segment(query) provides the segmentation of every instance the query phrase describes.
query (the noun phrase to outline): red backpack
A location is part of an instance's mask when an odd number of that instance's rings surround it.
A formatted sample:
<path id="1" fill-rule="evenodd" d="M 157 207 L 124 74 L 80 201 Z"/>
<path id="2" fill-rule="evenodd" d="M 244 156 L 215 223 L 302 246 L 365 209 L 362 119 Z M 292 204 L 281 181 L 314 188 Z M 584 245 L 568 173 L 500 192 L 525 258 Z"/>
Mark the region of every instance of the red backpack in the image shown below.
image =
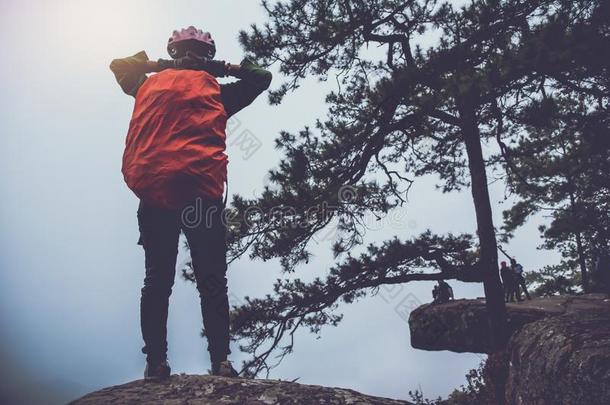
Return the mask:
<path id="1" fill-rule="evenodd" d="M 149 77 L 138 91 L 126 141 L 122 170 L 127 185 L 139 198 L 158 207 L 169 208 L 180 208 L 198 197 L 214 199 L 221 199 L 227 174 L 226 136 L 225 132 L 227 117 L 221 98 L 220 86 L 215 77 L 203 71 L 168 69 Z"/>

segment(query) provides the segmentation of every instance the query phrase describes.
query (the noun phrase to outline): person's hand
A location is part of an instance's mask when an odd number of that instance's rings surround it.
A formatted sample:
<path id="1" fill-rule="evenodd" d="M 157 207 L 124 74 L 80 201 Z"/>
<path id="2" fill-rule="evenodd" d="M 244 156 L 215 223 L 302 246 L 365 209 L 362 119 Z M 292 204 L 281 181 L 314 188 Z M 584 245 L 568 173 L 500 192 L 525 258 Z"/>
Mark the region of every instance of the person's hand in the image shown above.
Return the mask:
<path id="1" fill-rule="evenodd" d="M 157 62 L 157 71 L 161 71 L 167 69 L 178 69 L 201 70 L 208 70 L 208 66 L 209 64 L 206 58 L 199 59 L 192 56 L 187 56 L 177 59 L 159 59 Z"/>
<path id="2" fill-rule="evenodd" d="M 162 70 L 170 68 L 176 69 L 180 69 L 203 70 L 217 77 L 223 77 L 227 75 L 228 71 L 228 65 L 223 61 L 212 60 L 208 58 L 197 55 L 189 51 L 186 56 L 178 59 L 172 60 L 159 59 L 157 62 L 158 70 Z"/>
<path id="3" fill-rule="evenodd" d="M 223 61 L 218 60 L 214 60 L 188 52 L 187 55 L 181 58 L 173 60 L 159 59 L 156 63 L 156 71 L 160 71 L 166 69 L 180 69 L 203 70 L 217 77 L 223 77 L 229 75 L 229 67 L 230 65 Z"/>
<path id="4" fill-rule="evenodd" d="M 157 72 L 161 70 L 157 61 L 154 61 L 149 60 L 142 62 L 142 70 L 146 73 Z"/>
<path id="5" fill-rule="evenodd" d="M 182 69 L 186 69 L 203 70 L 217 77 L 223 77 L 227 75 L 228 71 L 227 63 L 224 61 L 210 59 L 188 51 L 186 56 L 177 60 L 176 63 L 177 68 Z"/>
<path id="6" fill-rule="evenodd" d="M 173 69 L 177 68 L 176 65 L 176 60 L 158 59 L 156 63 L 157 64 L 156 69 L 157 72 L 160 71 L 167 69 Z"/>
<path id="7" fill-rule="evenodd" d="M 242 74 L 241 65 L 229 64 L 227 64 L 227 74 L 228 76 L 232 76 L 238 78 L 242 78 Z"/>

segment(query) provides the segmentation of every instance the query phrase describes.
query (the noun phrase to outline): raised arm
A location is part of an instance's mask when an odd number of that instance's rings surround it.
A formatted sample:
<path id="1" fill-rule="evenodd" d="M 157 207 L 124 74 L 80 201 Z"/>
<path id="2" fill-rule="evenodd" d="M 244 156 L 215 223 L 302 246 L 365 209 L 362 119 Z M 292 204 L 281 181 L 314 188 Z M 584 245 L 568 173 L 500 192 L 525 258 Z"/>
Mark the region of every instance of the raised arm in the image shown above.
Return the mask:
<path id="1" fill-rule="evenodd" d="M 147 78 L 146 73 L 152 72 L 158 70 L 157 63 L 158 62 L 149 60 L 146 52 L 142 51 L 132 56 L 119 59 L 115 59 L 111 62 L 110 67 L 111 71 L 113 72 L 118 83 L 125 93 L 134 97 L 136 96 L 138 90 Z"/>
<path id="2" fill-rule="evenodd" d="M 221 85 L 221 94 L 227 115 L 230 116 L 236 113 L 253 102 L 255 98 L 268 88 L 272 79 L 272 74 L 267 70 L 259 66 L 249 59 L 243 59 L 240 65 L 229 65 L 227 72 L 228 75 L 241 79 L 232 83 Z"/>

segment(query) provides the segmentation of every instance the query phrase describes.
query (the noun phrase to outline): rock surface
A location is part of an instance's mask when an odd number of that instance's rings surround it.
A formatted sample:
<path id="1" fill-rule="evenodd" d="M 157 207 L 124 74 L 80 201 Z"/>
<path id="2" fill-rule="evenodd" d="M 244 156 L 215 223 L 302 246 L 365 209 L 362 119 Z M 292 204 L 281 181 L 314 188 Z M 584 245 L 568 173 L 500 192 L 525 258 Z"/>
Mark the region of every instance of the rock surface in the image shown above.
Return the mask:
<path id="1" fill-rule="evenodd" d="M 277 404 L 353 404 L 408 405 L 409 402 L 364 395 L 352 390 L 300 384 L 290 382 L 273 380 L 234 379 L 204 375 L 182 375 L 172 375 L 168 381 L 161 383 L 153 383 L 139 380 L 124 384 L 103 389 L 89 394 L 72 402 L 73 405 L 112 404 L 158 404 L 169 405 L 230 404 L 272 405 Z"/>
<path id="2" fill-rule="evenodd" d="M 529 324 L 512 336 L 508 348 L 510 358 L 509 375 L 506 391 L 508 403 L 517 405 L 536 404 L 542 405 L 581 404 L 610 404 L 610 315 L 607 310 L 603 311 L 594 310 L 590 312 L 572 313 L 535 322 Z"/>
<path id="3" fill-rule="evenodd" d="M 535 299 L 531 301 L 506 305 L 511 336 L 507 348 L 509 358 L 507 383 L 505 392 L 507 404 L 526 405 L 610 404 L 610 300 L 605 294 L 590 294 L 578 296 L 564 296 Z M 424 350 L 450 350 L 460 352 L 487 352 L 489 347 L 487 327 L 487 315 L 484 299 L 472 300 L 457 300 L 449 303 L 436 305 L 426 304 L 413 311 L 409 321 L 413 346 Z"/>
<path id="4" fill-rule="evenodd" d="M 487 312 L 484 299 L 468 300 L 462 299 L 443 304 L 426 304 L 419 307 L 410 314 L 409 323 L 411 334 L 411 343 L 414 348 L 426 350 L 447 350 L 458 352 L 489 353 L 489 337 Z M 572 313 L 577 313 L 600 310 L 610 313 L 610 300 L 605 299 L 606 295 L 600 294 L 591 294 L 579 296 L 560 296 L 535 299 L 518 303 L 507 303 L 508 328 L 511 335 L 522 328 L 526 324 L 546 318 Z"/>

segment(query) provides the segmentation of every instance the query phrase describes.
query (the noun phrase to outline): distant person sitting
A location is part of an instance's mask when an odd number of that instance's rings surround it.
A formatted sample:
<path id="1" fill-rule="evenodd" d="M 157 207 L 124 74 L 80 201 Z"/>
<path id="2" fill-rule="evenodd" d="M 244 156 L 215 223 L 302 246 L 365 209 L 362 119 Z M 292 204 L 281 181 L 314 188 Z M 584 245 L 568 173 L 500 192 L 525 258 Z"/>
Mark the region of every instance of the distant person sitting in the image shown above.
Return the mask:
<path id="1" fill-rule="evenodd" d="M 507 262 L 503 261 L 501 263 L 500 273 L 504 290 L 505 298 L 505 302 L 514 302 L 516 294 L 516 278 L 514 273 L 511 268 L 507 266 Z"/>
<path id="2" fill-rule="evenodd" d="M 443 280 L 439 280 L 437 285 L 435 285 L 432 292 L 433 296 L 433 303 L 445 303 L 449 301 L 454 299 L 453 291 L 449 284 Z"/>
<path id="3" fill-rule="evenodd" d="M 515 259 L 511 259 L 511 267 L 514 274 L 515 280 L 515 289 L 516 297 L 518 301 L 522 301 L 520 288 L 522 289 L 527 299 L 532 300 L 527 290 L 525 279 L 523 275 L 523 266 L 516 261 Z"/>

